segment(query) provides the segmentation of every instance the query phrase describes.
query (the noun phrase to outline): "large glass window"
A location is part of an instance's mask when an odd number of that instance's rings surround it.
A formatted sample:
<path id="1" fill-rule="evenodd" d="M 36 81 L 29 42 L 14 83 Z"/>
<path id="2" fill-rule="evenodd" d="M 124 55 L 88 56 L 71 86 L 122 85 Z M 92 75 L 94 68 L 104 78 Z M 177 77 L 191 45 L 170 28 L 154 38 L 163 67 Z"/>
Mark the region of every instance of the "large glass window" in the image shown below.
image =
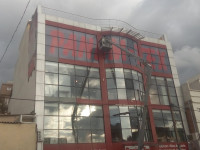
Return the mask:
<path id="1" fill-rule="evenodd" d="M 137 141 L 138 136 L 139 132 L 139 125 L 142 119 L 142 107 L 140 106 L 109 106 L 110 118 L 110 124 L 111 128 L 112 140 L 113 142 L 126 141 Z M 152 141 L 152 137 L 151 128 L 149 122 L 149 118 L 145 129 L 145 141 Z"/>
<path id="2" fill-rule="evenodd" d="M 63 143 L 105 143 L 104 124 L 102 106 L 90 105 L 78 105 L 59 103 L 45 103 L 44 112 L 45 116 L 44 117 L 44 139 L 45 139 L 44 143 L 52 144 Z"/>
<path id="3" fill-rule="evenodd" d="M 179 142 L 186 141 L 185 134 L 181 120 L 180 112 L 178 111 L 174 111 L 172 115 L 170 110 L 153 110 L 154 120 L 155 125 L 156 129 L 156 131 L 159 143 L 160 142 Z M 175 132 L 177 132 L 177 140 L 176 137 Z M 174 121 L 173 119 L 174 117 Z"/>
<path id="4" fill-rule="evenodd" d="M 97 68 L 88 67 L 73 65 L 54 62 L 46 62 L 45 84 L 45 96 L 48 97 L 57 97 L 64 98 L 70 100 L 73 98 L 89 99 L 96 100 L 100 100 L 101 98 L 100 78 L 99 73 L 99 69 Z"/>
<path id="5" fill-rule="evenodd" d="M 141 73 L 137 72 L 133 70 L 120 68 L 108 68 L 110 69 L 106 69 L 107 86 L 108 92 L 108 99 L 111 100 L 122 99 L 122 100 L 126 99 L 131 100 L 142 100 L 142 96 L 144 95 L 144 91 L 143 80 Z"/>

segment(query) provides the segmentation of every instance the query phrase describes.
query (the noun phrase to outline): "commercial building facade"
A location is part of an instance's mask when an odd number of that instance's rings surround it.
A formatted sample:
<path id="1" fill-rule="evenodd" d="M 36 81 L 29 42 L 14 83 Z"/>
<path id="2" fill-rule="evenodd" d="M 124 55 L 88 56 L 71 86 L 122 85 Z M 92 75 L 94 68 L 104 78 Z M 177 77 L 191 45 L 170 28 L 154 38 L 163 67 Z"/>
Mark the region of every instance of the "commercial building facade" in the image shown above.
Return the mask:
<path id="1" fill-rule="evenodd" d="M 192 149 L 196 150 L 200 149 L 200 119 L 199 121 L 200 115 L 200 75 L 197 75 L 197 76 L 190 79 L 185 83 L 181 85 L 183 96 L 184 98 L 186 115 L 189 127 L 190 136 L 189 137 L 189 142 L 192 148 Z"/>
<path id="2" fill-rule="evenodd" d="M 113 45 L 111 50 L 106 52 L 99 49 L 98 42 L 103 36 L 110 37 L 113 42 L 142 58 L 152 65 L 153 69 L 150 93 L 148 104 L 148 111 L 147 124 L 145 128 L 145 148 L 153 150 L 160 149 L 188 149 L 185 130 L 187 131 L 187 123 L 183 121 L 184 115 L 179 108 L 180 103 L 182 106 L 182 96 L 180 90 L 180 86 L 171 46 L 164 36 L 159 39 L 145 38 L 140 34 L 129 29 L 112 27 L 105 28 L 98 26 L 82 23 L 44 14 L 39 6 L 32 19 L 28 24 L 21 43 L 19 59 L 16 67 L 14 83 L 13 98 L 9 108 L 11 113 L 29 113 L 33 111 L 36 113 L 36 121 L 38 130 L 43 137 L 43 141 L 38 141 L 37 146 L 37 150 L 62 150 L 66 149 L 77 150 L 89 150 L 93 149 L 106 150 L 114 150 L 133 149 L 137 148 L 137 142 L 143 109 L 143 97 L 145 90 L 145 82 L 146 78 L 143 70 L 138 69 L 137 65 L 143 67 L 134 57 L 130 56 Z"/>

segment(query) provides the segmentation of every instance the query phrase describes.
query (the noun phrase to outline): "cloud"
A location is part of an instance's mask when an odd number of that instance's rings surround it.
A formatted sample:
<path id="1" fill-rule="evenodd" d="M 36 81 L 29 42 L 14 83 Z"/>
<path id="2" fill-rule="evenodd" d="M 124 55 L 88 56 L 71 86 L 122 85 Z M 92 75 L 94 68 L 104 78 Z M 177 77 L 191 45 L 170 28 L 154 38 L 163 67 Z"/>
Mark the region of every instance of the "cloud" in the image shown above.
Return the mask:
<path id="1" fill-rule="evenodd" d="M 190 78 L 200 73 L 200 66 L 199 68 L 200 60 L 199 62 L 200 54 L 200 47 L 196 47 L 184 46 L 179 50 L 174 53 L 176 64 L 179 74 L 180 82 L 182 83 L 189 79 Z"/>

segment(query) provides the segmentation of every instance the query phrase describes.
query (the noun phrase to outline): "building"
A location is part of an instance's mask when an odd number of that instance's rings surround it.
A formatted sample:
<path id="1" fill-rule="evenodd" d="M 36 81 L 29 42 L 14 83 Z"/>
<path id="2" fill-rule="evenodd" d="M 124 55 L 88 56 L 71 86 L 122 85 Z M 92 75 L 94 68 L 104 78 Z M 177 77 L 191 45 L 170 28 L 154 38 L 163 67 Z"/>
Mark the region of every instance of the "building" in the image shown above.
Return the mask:
<path id="1" fill-rule="evenodd" d="M 3 150 L 36 150 L 36 144 L 37 138 L 36 125 L 34 122 L 34 116 L 28 115 L 0 115 L 0 140 L 0 149 Z"/>
<path id="2" fill-rule="evenodd" d="M 171 150 L 177 148 L 184 150 L 188 149 L 186 136 L 188 128 L 184 113 L 179 107 L 184 105 L 172 49 L 165 36 L 155 38 L 145 37 L 132 27 L 125 24 L 126 27 L 105 26 L 97 23 L 93 19 L 89 24 L 83 21 L 86 19 L 81 17 L 82 23 L 54 16 L 48 14 L 48 9 L 39 7 L 33 16 L 31 21 L 27 25 L 19 49 L 19 58 L 15 69 L 13 93 L 12 100 L 9 105 L 9 113 L 22 114 L 35 113 L 36 117 L 37 129 L 43 140 L 37 142 L 37 150 L 62 150 L 66 149 L 75 150 L 122 150 L 137 149 L 137 142 L 143 109 L 143 97 L 145 90 L 144 82 L 146 78 L 143 69 L 141 70 L 137 67 L 140 63 L 117 47 L 112 45 L 112 50 L 106 52 L 99 49 L 98 43 L 102 36 L 106 36 L 111 38 L 113 42 L 128 50 L 152 64 L 153 69 L 150 94 L 149 99 L 147 123 L 145 130 L 145 148 L 153 150 Z M 45 9 L 44 13 L 41 9 Z"/>
<path id="3" fill-rule="evenodd" d="M 4 83 L 1 85 L 0 94 L 0 114 L 6 114 L 8 110 L 8 104 L 12 94 L 12 86 L 13 86 L 12 82 L 6 82 L 8 83 Z"/>
<path id="4" fill-rule="evenodd" d="M 186 111 L 186 115 L 188 122 L 190 135 L 189 138 L 190 143 L 192 148 L 198 150 L 200 149 L 200 118 L 199 120 L 200 116 L 200 75 L 197 76 L 193 78 L 192 78 L 182 85 L 181 85 L 183 93 L 185 103 Z"/>

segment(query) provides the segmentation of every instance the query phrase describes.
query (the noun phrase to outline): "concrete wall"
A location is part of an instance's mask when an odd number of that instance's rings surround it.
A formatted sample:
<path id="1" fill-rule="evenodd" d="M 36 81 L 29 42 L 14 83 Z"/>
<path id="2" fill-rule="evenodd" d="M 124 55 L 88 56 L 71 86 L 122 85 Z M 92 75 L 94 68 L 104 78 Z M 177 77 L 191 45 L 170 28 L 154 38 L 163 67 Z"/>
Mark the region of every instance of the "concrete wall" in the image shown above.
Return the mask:
<path id="1" fill-rule="evenodd" d="M 30 24 L 28 23 L 26 28 L 22 39 L 19 48 L 19 57 L 15 67 L 14 79 L 13 84 L 13 90 L 12 97 L 9 104 L 8 109 L 8 111 L 12 114 L 30 114 L 33 110 L 34 112 L 34 101 L 33 101 L 35 98 L 35 77 L 36 79 L 35 71 L 33 72 L 31 77 L 28 80 L 28 71 L 29 57 L 28 52 L 29 42 L 29 38 Z"/>
<path id="2" fill-rule="evenodd" d="M 10 124 L 0 123 L 0 150 L 36 150 L 36 124 Z"/>

